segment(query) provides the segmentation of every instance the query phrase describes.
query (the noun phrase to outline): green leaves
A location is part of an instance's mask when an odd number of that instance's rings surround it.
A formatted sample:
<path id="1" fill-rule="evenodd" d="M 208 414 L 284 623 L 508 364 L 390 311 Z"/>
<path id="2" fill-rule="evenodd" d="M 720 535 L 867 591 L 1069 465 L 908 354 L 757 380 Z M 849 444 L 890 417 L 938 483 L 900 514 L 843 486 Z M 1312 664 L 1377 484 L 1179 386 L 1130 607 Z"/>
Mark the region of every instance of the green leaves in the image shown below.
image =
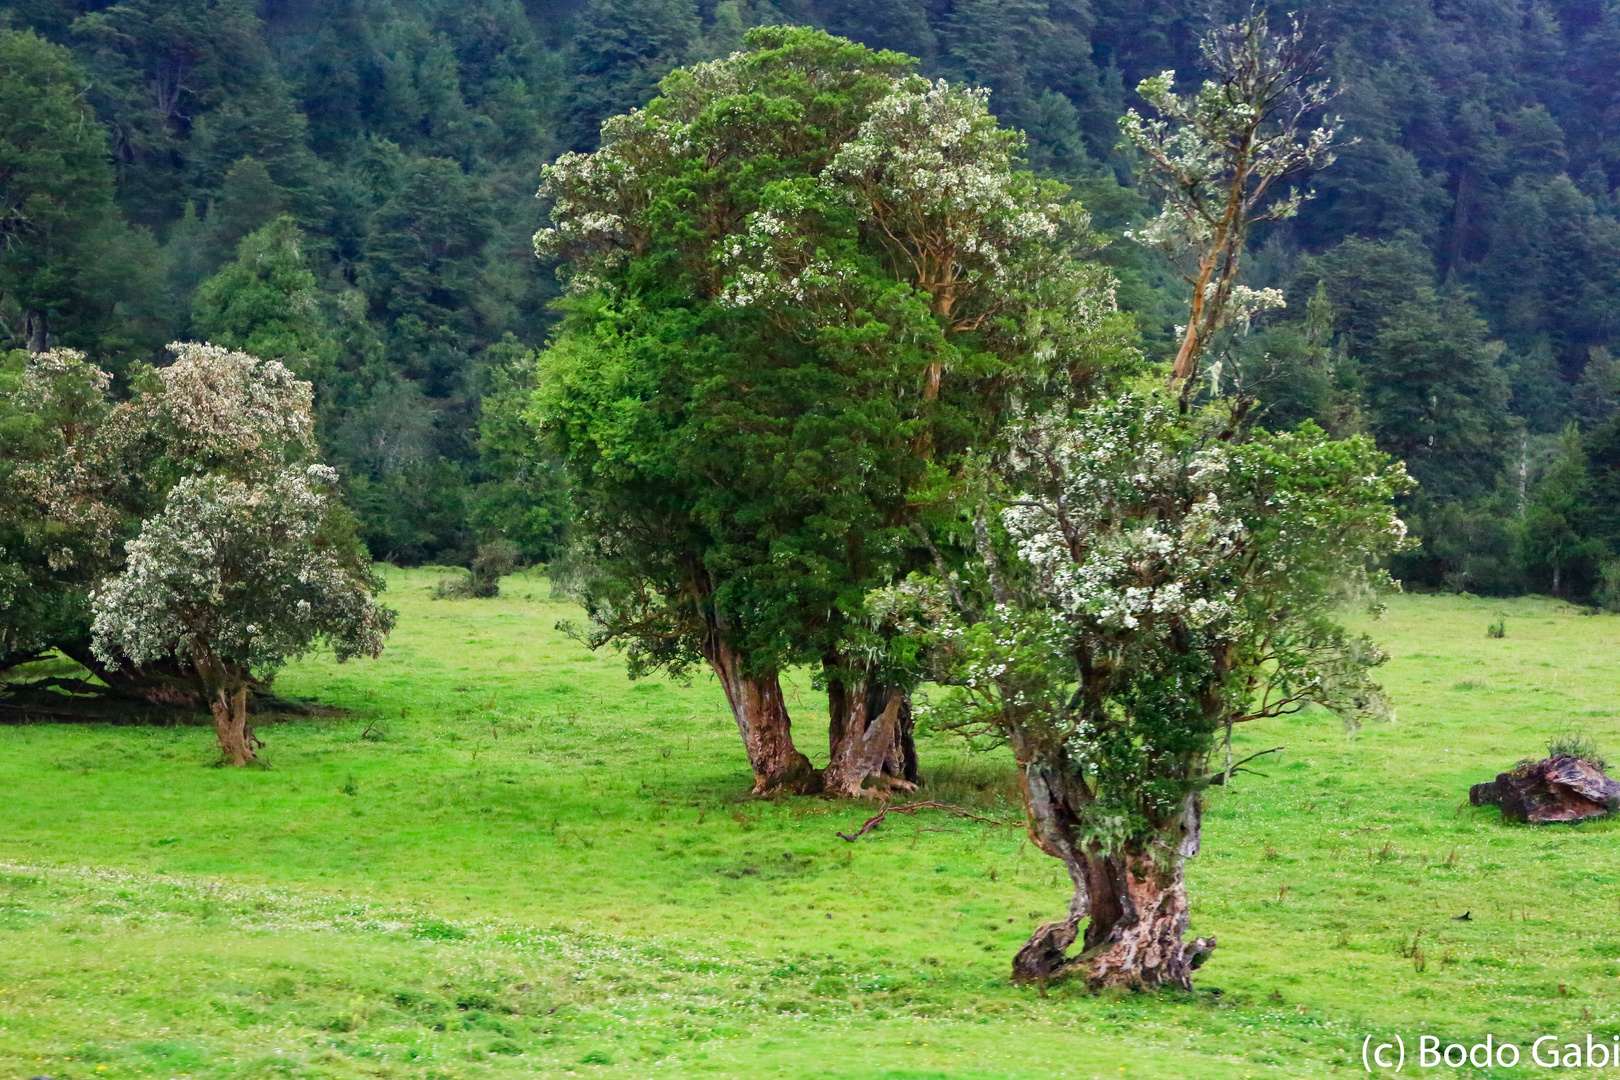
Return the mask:
<path id="1" fill-rule="evenodd" d="M 574 293 L 562 331 L 544 357 L 532 417 L 568 465 L 582 513 L 581 534 L 604 577 L 591 594 L 602 640 L 623 633 L 637 657 L 696 657 L 695 637 L 716 627 L 763 668 L 822 661 L 849 673 L 887 663 L 907 682 L 923 669 L 915 644 L 863 609 L 867 591 L 942 556 L 923 523 L 968 453 L 993 443 L 1010 399 L 1039 399 L 1135 361 L 1118 339 L 1107 275 L 1077 258 L 1090 250 L 1083 211 L 1063 202 L 1064 189 L 1013 168 L 1022 140 L 990 116 L 984 93 L 910 76 L 911 61 L 804 28 L 750 30 L 747 52 L 672 72 L 647 108 L 608 120 L 597 153 L 566 155 L 545 173 L 541 194 L 552 201 L 551 226 L 536 236 L 537 251 L 562 258 Z"/>
<path id="2" fill-rule="evenodd" d="M 1146 843 L 1205 781 L 1206 760 L 1222 727 L 1319 704 L 1355 720 L 1383 709 L 1382 695 L 1367 672 L 1383 658 L 1369 642 L 1348 635 L 1336 620 L 1341 606 L 1389 584 L 1373 566 L 1404 543 L 1405 530 L 1392 505 L 1411 481 L 1364 437 L 1333 441 L 1311 423 L 1278 435 L 1254 429 L 1222 403 L 1185 414 L 1165 392 L 1130 392 L 1073 410 L 1026 417 L 1011 431 L 1012 449 L 982 504 L 990 520 L 981 543 L 984 570 L 947 583 L 915 580 L 873 600 L 911 615 L 914 631 L 933 637 L 943 661 L 942 680 L 959 688 L 942 706 L 944 723 L 1010 740 L 1022 761 L 1065 761 L 1089 796 L 1081 814 L 1082 832 L 1102 845 Z"/>

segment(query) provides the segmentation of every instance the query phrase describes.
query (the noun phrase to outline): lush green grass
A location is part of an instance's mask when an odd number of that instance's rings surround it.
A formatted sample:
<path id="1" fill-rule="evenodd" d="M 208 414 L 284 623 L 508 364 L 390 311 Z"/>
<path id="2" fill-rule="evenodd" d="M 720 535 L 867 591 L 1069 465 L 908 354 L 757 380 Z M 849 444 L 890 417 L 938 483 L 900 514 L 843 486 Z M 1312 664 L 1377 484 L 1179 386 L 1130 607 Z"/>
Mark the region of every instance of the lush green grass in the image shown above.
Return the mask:
<path id="1" fill-rule="evenodd" d="M 1243 735 L 1247 748 L 1289 747 L 1213 802 L 1192 877 L 1195 929 L 1221 938 L 1196 995 L 1090 997 L 1072 987 L 1043 998 L 1005 982 L 1009 957 L 1034 923 L 1060 914 L 1068 894 L 1053 861 L 1032 850 L 1020 830 L 932 815 L 893 819 L 852 846 L 841 840 L 871 809 L 812 799 L 751 801 L 737 735 L 714 684 L 627 683 L 615 658 L 593 655 L 552 629 L 568 612 L 537 579 L 508 579 L 496 601 L 432 601 L 433 572 L 389 572 L 401 626 L 381 661 L 340 666 L 316 660 L 288 670 L 277 689 L 352 709 L 352 717 L 298 720 L 265 728 L 270 769 L 218 770 L 207 729 L 42 724 L 0 727 L 0 1077 L 237 1077 L 766 1076 L 854 1078 L 1291 1077 L 1360 1070 L 1367 1033 L 1528 1040 L 1541 1033 L 1620 1034 L 1620 834 L 1612 822 L 1535 830 L 1466 807 L 1467 788 L 1575 726 L 1620 750 L 1620 621 L 1536 599 L 1401 598 L 1375 630 L 1396 656 L 1385 671 L 1400 719 L 1347 736 L 1331 716 L 1305 714 Z M 1006 759 L 968 756 L 948 736 L 920 741 L 930 795 L 1012 823 L 1020 816 Z M 789 689 L 805 749 L 825 745 L 823 704 L 802 680 Z M 1499 611 L 1508 613 L 1504 640 L 1484 633 Z"/>

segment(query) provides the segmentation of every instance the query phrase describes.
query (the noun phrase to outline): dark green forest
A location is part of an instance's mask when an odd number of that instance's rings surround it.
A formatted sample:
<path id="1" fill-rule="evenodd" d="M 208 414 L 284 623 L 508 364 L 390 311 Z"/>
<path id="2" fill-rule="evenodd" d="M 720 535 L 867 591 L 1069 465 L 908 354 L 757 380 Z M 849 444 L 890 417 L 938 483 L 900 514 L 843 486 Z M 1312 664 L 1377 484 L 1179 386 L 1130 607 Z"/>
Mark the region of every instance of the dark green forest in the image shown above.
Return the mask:
<path id="1" fill-rule="evenodd" d="M 530 0 L 128 0 L 8 0 L 0 19 L 0 349 L 79 348 L 119 378 L 175 340 L 206 340 L 284 361 L 316 385 L 322 452 L 338 466 L 373 557 L 400 563 L 469 563 L 480 544 L 504 539 L 530 560 L 553 560 L 565 546 L 569 499 L 520 417 L 561 287 L 530 245 L 548 210 L 535 196 L 542 167 L 567 150 L 592 150 L 602 120 L 646 102 L 672 67 L 733 52 L 753 24 L 802 23 L 915 57 L 922 73 L 988 87 L 996 116 L 1027 133 L 1029 166 L 1068 184 L 1112 243 L 1103 250 L 1150 359 L 1170 354 L 1185 295 L 1170 267 L 1123 235 L 1154 212 L 1118 132 L 1138 81 L 1168 68 L 1196 86 L 1201 34 L 1247 8 L 1185 0 Z M 1257 229 L 1246 269 L 1251 286 L 1282 288 L 1289 303 L 1226 343 L 1202 393 L 1252 395 L 1274 428 L 1312 418 L 1334 435 L 1367 431 L 1420 481 L 1403 511 L 1421 546 L 1396 557 L 1395 575 L 1411 586 L 1489 593 L 1541 592 L 1620 604 L 1620 0 L 1350 0 L 1300 9 L 1336 86 L 1345 144 L 1297 217 Z"/>

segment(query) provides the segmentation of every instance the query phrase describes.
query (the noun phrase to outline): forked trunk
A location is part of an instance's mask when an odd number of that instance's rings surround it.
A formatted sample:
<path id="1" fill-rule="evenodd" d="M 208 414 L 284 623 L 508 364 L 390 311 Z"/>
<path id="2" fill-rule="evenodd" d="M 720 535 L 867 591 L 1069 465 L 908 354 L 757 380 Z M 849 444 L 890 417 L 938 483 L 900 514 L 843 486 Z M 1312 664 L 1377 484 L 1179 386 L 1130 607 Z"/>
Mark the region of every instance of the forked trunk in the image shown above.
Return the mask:
<path id="1" fill-rule="evenodd" d="M 703 644 L 704 654 L 725 692 L 743 741 L 755 781 L 754 794 L 784 791 L 799 794 L 812 794 L 821 790 L 821 775 L 814 769 L 806 756 L 796 750 L 792 737 L 790 720 L 777 673 L 762 677 L 746 674 L 742 654 L 716 634 L 710 634 Z"/>
<path id="2" fill-rule="evenodd" d="M 1094 989 L 1113 986 L 1148 989 L 1168 985 L 1191 988 L 1191 975 L 1215 949 L 1215 936 L 1185 941 L 1190 921 L 1184 873 L 1185 860 L 1197 853 L 1200 844 L 1201 804 L 1196 791 L 1188 796 L 1181 813 L 1161 830 L 1154 843 L 1108 853 L 1079 839 L 1079 811 L 1091 798 L 1083 786 L 1072 782 L 1072 766 L 1060 750 L 1048 759 L 1023 762 L 1021 772 L 1031 838 L 1042 850 L 1063 862 L 1075 888 L 1067 920 L 1042 924 L 1013 959 L 1014 980 L 1043 984 L 1074 976 L 1083 976 Z M 1079 937 L 1081 950 L 1071 958 L 1067 952 Z"/>
<path id="3" fill-rule="evenodd" d="M 826 792 L 846 797 L 877 796 L 894 789 L 913 790 L 920 783 L 909 694 L 901 688 L 870 678 L 851 683 L 828 677 L 830 761 L 823 775 Z"/>
<path id="4" fill-rule="evenodd" d="M 222 687 L 217 692 L 217 696 L 210 703 L 215 722 L 217 736 L 222 753 L 234 766 L 243 766 L 256 759 L 255 745 L 258 741 L 247 723 L 247 690 L 244 686 L 231 695 Z"/>

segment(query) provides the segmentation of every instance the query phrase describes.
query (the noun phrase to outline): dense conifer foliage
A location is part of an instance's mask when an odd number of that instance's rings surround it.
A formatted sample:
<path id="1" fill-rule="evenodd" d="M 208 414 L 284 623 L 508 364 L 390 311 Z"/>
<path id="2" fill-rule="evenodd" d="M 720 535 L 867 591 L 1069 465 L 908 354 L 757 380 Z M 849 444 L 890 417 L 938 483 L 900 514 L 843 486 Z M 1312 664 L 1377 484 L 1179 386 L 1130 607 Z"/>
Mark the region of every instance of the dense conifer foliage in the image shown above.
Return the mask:
<path id="1" fill-rule="evenodd" d="M 372 553 L 399 561 L 468 560 L 480 540 L 510 539 L 536 560 L 556 555 L 566 514 L 556 470 L 516 465 L 509 405 L 480 420 L 488 395 L 515 394 L 512 357 L 546 343 L 559 284 L 527 247 L 547 208 L 533 197 L 542 168 L 564 151 L 595 149 L 602 120 L 648 102 L 668 71 L 737 50 L 749 25 L 799 23 L 916 57 L 920 74 L 988 88 L 993 115 L 1027 134 L 1030 167 L 1074 186 L 1097 226 L 1120 239 L 1102 253 L 1154 359 L 1173 356 L 1185 302 L 1151 252 L 1120 237 L 1157 213 L 1156 196 L 1138 188 L 1117 128 L 1140 80 L 1174 68 L 1181 90 L 1203 77 L 1197 41 L 1244 5 L 1164 0 L 1145 6 L 1110 0 L 652 0 L 311 2 L 307 0 L 10 0 L 0 5 L 0 232 L 0 332 L 9 348 L 81 348 L 116 377 L 175 338 L 204 338 L 284 360 L 316 385 L 322 451 L 336 463 Z M 1620 350 L 1620 76 L 1620 8 L 1611 0 L 1494 0 L 1462 7 L 1393 0 L 1299 8 L 1339 94 L 1340 156 L 1293 219 L 1260 224 L 1250 236 L 1247 287 L 1280 289 L 1289 301 L 1219 341 L 1202 395 L 1253 395 L 1274 428 L 1310 417 L 1334 434 L 1369 433 L 1422 483 L 1403 508 L 1422 546 L 1396 559 L 1395 573 L 1410 585 L 1501 592 L 1534 589 L 1584 599 L 1619 574 L 1603 475 L 1617 399 L 1613 358 Z M 507 449 L 480 447 L 479 429 L 501 431 Z"/>

